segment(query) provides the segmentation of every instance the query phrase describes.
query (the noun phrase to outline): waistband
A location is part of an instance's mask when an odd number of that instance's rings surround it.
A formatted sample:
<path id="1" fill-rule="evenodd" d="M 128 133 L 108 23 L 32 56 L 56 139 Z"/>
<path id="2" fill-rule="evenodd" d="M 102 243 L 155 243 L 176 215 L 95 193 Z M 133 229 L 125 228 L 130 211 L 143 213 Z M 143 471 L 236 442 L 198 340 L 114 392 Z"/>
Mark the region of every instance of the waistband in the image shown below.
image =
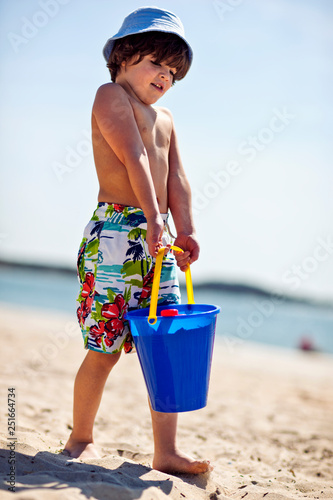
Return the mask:
<path id="1" fill-rule="evenodd" d="M 92 221 L 108 221 L 109 223 L 113 223 L 121 225 L 136 227 L 147 224 L 147 221 L 143 211 L 139 208 L 130 206 L 126 206 L 119 204 L 114 203 L 110 204 L 106 202 L 99 202 L 97 207 L 93 214 Z M 169 213 L 165 214 L 160 214 L 165 224 L 167 224 Z"/>

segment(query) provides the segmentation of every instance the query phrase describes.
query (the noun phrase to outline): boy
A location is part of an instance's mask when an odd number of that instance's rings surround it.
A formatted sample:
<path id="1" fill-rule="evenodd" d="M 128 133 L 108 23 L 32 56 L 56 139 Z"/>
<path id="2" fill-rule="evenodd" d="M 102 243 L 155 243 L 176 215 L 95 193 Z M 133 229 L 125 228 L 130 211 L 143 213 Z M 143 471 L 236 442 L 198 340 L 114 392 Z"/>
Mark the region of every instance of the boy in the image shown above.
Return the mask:
<path id="1" fill-rule="evenodd" d="M 191 214 L 191 193 L 181 162 L 171 114 L 167 109 L 152 106 L 169 90 L 173 83 L 186 75 L 192 60 L 192 51 L 185 39 L 183 27 L 179 18 L 172 13 L 155 7 L 143 7 L 126 17 L 118 33 L 107 41 L 103 53 L 110 71 L 112 83 L 103 85 L 98 89 L 92 111 L 92 127 L 94 158 L 100 186 L 98 206 L 86 228 L 78 257 L 78 272 L 81 284 L 78 317 L 88 353 L 77 374 L 74 390 L 74 419 L 73 430 L 63 452 L 73 457 L 98 457 L 92 438 L 94 421 L 107 377 L 120 356 L 123 347 L 126 353 L 132 351 L 133 343 L 124 315 L 129 309 L 148 307 L 154 268 L 154 259 L 166 236 L 167 212 L 171 211 L 177 232 L 175 244 L 183 249 L 184 253 L 175 256 L 169 253 L 164 258 L 160 304 L 179 303 L 180 298 L 175 263 L 183 270 L 198 258 L 199 250 Z M 154 441 L 153 468 L 165 472 L 203 473 L 210 469 L 209 462 L 195 460 L 177 450 L 176 443 L 177 414 L 162 414 L 151 410 Z"/>

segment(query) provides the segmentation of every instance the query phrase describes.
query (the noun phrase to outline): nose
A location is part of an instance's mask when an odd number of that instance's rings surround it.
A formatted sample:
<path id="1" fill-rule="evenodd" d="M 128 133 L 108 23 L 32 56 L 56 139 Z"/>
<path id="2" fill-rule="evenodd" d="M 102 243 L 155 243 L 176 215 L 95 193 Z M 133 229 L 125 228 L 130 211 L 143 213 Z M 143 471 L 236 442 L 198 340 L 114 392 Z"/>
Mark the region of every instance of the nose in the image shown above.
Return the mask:
<path id="1" fill-rule="evenodd" d="M 170 77 L 167 69 L 161 69 L 160 73 L 160 77 L 164 80 L 169 81 L 169 79 Z"/>

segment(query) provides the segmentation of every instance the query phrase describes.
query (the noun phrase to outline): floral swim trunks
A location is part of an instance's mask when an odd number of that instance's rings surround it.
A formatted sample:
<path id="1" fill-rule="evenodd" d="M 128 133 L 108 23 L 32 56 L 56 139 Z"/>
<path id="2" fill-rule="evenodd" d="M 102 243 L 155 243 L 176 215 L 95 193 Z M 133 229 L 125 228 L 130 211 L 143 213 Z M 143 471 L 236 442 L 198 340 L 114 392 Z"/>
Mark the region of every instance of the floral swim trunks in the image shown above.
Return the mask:
<path id="1" fill-rule="evenodd" d="M 127 353 L 134 349 L 134 344 L 130 331 L 128 322 L 123 318 L 126 312 L 135 309 L 149 307 L 155 260 L 149 253 L 146 241 L 147 224 L 143 211 L 138 208 L 100 202 L 85 230 L 78 254 L 77 268 L 80 285 L 77 314 L 86 349 L 107 353 L 115 353 L 123 350 Z M 159 304 L 164 305 L 180 303 L 180 295 L 175 258 L 170 252 L 164 258 L 161 276 L 159 296 Z M 168 214 L 161 214 L 166 224 Z"/>

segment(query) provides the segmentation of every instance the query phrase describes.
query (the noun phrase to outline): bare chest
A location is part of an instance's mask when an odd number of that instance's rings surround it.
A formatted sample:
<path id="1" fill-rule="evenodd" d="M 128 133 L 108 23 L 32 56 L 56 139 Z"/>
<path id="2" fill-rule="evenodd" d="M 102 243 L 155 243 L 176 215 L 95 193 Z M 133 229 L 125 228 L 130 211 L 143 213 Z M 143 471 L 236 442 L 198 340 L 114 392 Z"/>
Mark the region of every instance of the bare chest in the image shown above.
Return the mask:
<path id="1" fill-rule="evenodd" d="M 156 156 L 160 157 L 168 154 L 172 129 L 170 117 L 161 110 L 150 107 L 142 106 L 136 103 L 132 105 L 137 125 L 143 142 L 147 151 L 148 156 L 152 157 Z"/>

